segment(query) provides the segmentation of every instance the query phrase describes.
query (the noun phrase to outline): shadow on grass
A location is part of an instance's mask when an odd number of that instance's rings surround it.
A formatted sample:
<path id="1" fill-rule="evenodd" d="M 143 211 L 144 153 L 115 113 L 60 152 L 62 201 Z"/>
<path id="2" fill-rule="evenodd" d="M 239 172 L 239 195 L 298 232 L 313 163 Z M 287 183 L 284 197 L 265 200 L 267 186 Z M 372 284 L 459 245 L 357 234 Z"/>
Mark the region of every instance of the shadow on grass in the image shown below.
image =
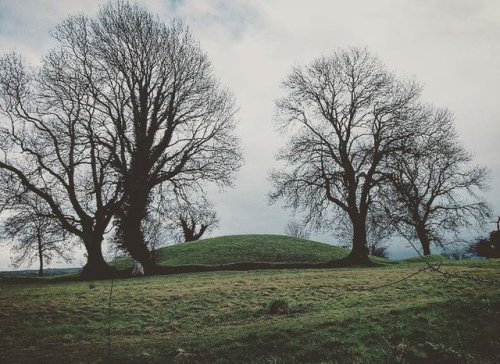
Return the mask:
<path id="1" fill-rule="evenodd" d="M 295 262 L 291 262 L 287 263 L 283 262 L 253 262 L 253 261 L 224 264 L 210 265 L 196 264 L 172 266 L 157 266 L 154 275 L 163 275 L 187 273 L 221 271 L 241 271 L 264 270 L 300 269 L 317 269 L 340 268 L 363 267 L 370 267 L 383 266 L 370 260 L 363 262 L 358 262 L 347 257 L 342 259 L 319 263 Z"/>

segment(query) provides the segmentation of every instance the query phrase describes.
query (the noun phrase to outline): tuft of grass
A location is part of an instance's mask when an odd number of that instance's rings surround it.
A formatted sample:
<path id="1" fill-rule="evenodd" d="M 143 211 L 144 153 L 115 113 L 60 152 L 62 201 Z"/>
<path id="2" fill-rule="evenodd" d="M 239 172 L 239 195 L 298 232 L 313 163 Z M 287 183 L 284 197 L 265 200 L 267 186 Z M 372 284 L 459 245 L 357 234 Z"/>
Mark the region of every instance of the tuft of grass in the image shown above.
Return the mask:
<path id="1" fill-rule="evenodd" d="M 269 311 L 268 309 L 269 314 L 274 315 L 279 315 L 290 314 L 292 311 L 289 304 L 288 304 L 287 300 L 283 299 L 275 299 L 277 300 L 272 301 L 270 305 L 269 306 Z"/>

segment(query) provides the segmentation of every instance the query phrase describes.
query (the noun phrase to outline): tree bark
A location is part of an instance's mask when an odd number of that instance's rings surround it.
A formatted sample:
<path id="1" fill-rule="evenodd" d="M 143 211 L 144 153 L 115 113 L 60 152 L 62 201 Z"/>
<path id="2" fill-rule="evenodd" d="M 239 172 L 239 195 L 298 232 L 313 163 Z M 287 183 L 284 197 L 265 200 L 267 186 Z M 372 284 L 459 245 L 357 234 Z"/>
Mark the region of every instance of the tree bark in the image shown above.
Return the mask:
<path id="1" fill-rule="evenodd" d="M 367 245 L 366 222 L 363 216 L 353 215 L 351 219 L 353 226 L 353 235 L 352 248 L 351 252 L 348 257 L 353 263 L 369 263 L 369 251 Z"/>
<path id="2" fill-rule="evenodd" d="M 120 230 L 121 244 L 136 261 L 140 262 L 144 270 L 144 274 L 147 275 L 154 273 L 156 265 L 152 255 L 147 246 L 142 228 L 142 222 L 145 218 L 147 214 L 147 210 L 151 189 L 148 178 L 151 166 L 145 150 L 142 149 L 147 145 L 146 139 L 142 138 L 137 142 L 138 148 L 137 154 L 131 164 L 126 180 L 125 187 L 126 199 L 120 215 Z"/>
<path id="3" fill-rule="evenodd" d="M 87 252 L 87 262 L 83 268 L 81 273 L 81 277 L 86 280 L 95 279 L 100 279 L 112 277 L 115 272 L 113 268 L 108 265 L 103 256 L 102 251 L 102 234 L 99 238 L 94 235 L 91 235 L 84 238 L 84 244 L 86 248 Z"/>
<path id="4" fill-rule="evenodd" d="M 427 256 L 431 255 L 430 244 L 430 240 L 427 233 L 426 229 L 423 227 L 417 227 L 416 232 L 417 230 L 417 236 L 421 244 L 423 251 L 423 256 Z"/>
<path id="5" fill-rule="evenodd" d="M 38 249 L 39 263 L 39 267 L 38 276 L 42 277 L 43 275 L 43 271 L 44 267 L 43 266 L 43 249 L 42 242 L 40 234 L 38 234 L 37 237 Z"/>
<path id="6" fill-rule="evenodd" d="M 121 223 L 121 237 L 123 240 L 122 244 L 136 261 L 140 262 L 144 269 L 144 274 L 148 275 L 154 273 L 155 268 L 155 264 L 151 253 L 147 247 L 142 229 L 141 222 L 144 217 L 134 209 L 129 209 L 125 211 Z"/>

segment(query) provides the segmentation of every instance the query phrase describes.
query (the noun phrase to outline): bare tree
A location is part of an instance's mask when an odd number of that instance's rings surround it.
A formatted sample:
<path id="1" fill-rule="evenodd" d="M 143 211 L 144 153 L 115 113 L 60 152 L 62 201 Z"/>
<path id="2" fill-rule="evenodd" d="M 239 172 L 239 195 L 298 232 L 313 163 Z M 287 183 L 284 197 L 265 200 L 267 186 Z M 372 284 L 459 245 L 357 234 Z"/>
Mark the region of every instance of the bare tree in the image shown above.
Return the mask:
<path id="1" fill-rule="evenodd" d="M 157 216 L 164 222 L 164 230 L 177 241 L 182 241 L 186 242 L 199 240 L 205 234 L 210 232 L 219 225 L 219 220 L 213 204 L 203 196 L 198 196 L 193 193 L 186 195 L 177 195 L 174 200 L 160 201 L 156 208 L 152 209 Z"/>
<path id="2" fill-rule="evenodd" d="M 68 247 L 66 232 L 62 229 L 58 220 L 53 218 L 50 211 L 42 199 L 35 195 L 28 194 L 24 194 L 16 198 L 16 202 L 8 206 L 8 215 L 3 222 L 2 238 L 6 240 L 11 246 L 11 250 L 13 254 L 12 262 L 14 267 L 18 268 L 23 264 L 32 265 L 35 261 L 39 261 L 39 268 L 38 275 L 43 277 L 44 269 L 44 263 L 49 264 L 54 258 L 58 258 L 70 263 L 72 250 Z"/>
<path id="3" fill-rule="evenodd" d="M 296 238 L 304 239 L 308 239 L 310 235 L 310 233 L 306 226 L 305 226 L 299 222 L 294 220 L 290 220 L 287 224 L 285 228 L 285 234 Z"/>
<path id="4" fill-rule="evenodd" d="M 148 213 L 148 205 L 156 186 L 166 183 L 176 186 L 171 191 L 178 192 L 185 188 L 192 188 L 201 182 L 213 182 L 222 187 L 230 184 L 241 162 L 238 140 L 233 135 L 235 110 L 233 98 L 228 91 L 220 87 L 213 74 L 211 65 L 207 57 L 186 27 L 178 21 L 165 24 L 141 7 L 125 1 L 116 1 L 103 6 L 95 18 L 77 17 L 70 18 L 57 28 L 56 36 L 67 52 L 82 65 L 83 77 L 99 112 L 105 114 L 111 125 L 107 136 L 100 138 L 100 144 L 108 148 L 113 154 L 113 165 L 121 176 L 125 201 L 118 214 L 118 231 L 123 248 L 143 264 L 146 275 L 155 269 L 141 226 Z"/>
<path id="5" fill-rule="evenodd" d="M 387 192 L 387 210 L 390 215 L 394 226 L 408 239 L 416 239 L 420 242 L 424 255 L 431 254 L 430 245 L 434 244 L 443 247 L 451 233 L 457 234 L 464 228 L 483 221 L 489 216 L 489 208 L 478 194 L 486 188 L 487 169 L 474 165 L 472 156 L 461 145 L 455 130 L 452 115 L 446 110 L 423 106 L 421 114 L 425 116 L 425 121 L 420 124 L 420 135 L 413 139 L 409 149 L 405 153 L 392 155 L 390 161 L 390 182 Z"/>
<path id="6" fill-rule="evenodd" d="M 3 117 L 0 121 L 0 167 L 2 179 L 2 190 L 5 195 L 19 196 L 28 192 L 43 201 L 50 210 L 50 218 L 56 219 L 63 229 L 81 239 L 87 251 L 87 262 L 82 271 L 83 276 L 90 278 L 102 277 L 112 272 L 103 257 L 101 247 L 104 233 L 120 202 L 120 191 L 117 175 L 111 167 L 112 153 L 98 145 L 99 134 L 103 133 L 101 121 L 92 99 L 88 97 L 85 84 L 80 76 L 77 62 L 62 51 L 56 50 L 51 52 L 44 58 L 40 67 L 33 69 L 26 67 L 21 58 L 14 54 L 7 54 L 0 59 L 0 112 Z"/>
<path id="7" fill-rule="evenodd" d="M 321 57 L 305 67 L 295 67 L 283 84 L 286 95 L 277 102 L 278 121 L 283 130 L 293 132 L 288 144 L 278 153 L 278 159 L 285 162 L 288 168 L 283 171 L 275 171 L 271 177 L 274 182 L 274 190 L 270 196 L 272 202 L 283 198 L 287 207 L 307 213 L 306 222 L 319 227 L 325 215 L 347 216 L 352 226 L 352 251 L 347 259 L 357 262 L 368 261 L 366 230 L 366 221 L 370 208 L 377 199 L 378 186 L 385 178 L 382 172 L 387 157 L 402 150 L 404 142 L 414 135 L 414 130 L 411 110 L 419 94 L 419 88 L 415 83 L 398 81 L 392 74 L 386 71 L 378 59 L 365 50 L 353 48 L 339 51 L 328 57 Z"/>
<path id="8" fill-rule="evenodd" d="M 184 240 L 186 242 L 199 240 L 203 235 L 218 226 L 219 221 L 217 217 L 216 212 L 207 205 L 199 207 L 187 206 L 181 210 L 178 216 L 179 225 L 181 226 L 183 234 Z"/>

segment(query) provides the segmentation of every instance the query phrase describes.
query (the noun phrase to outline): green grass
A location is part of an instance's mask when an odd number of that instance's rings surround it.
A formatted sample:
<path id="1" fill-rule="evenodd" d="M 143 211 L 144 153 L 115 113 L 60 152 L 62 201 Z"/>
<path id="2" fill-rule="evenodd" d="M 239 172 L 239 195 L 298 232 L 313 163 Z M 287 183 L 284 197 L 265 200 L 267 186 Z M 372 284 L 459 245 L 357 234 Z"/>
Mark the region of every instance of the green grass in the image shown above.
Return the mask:
<path id="1" fill-rule="evenodd" d="M 348 255 L 348 250 L 323 243 L 286 236 L 272 235 L 237 235 L 212 238 L 168 246 L 158 250 L 158 265 L 211 264 L 224 264 L 248 261 L 259 262 L 323 262 L 342 258 Z M 117 267 L 123 268 L 132 266 L 132 261 L 128 258 L 117 259 Z"/>
<path id="2" fill-rule="evenodd" d="M 114 282 L 111 318 L 111 361 L 118 363 L 140 362 L 177 363 L 230 363 L 239 362 L 262 363 L 342 362 L 375 363 L 379 362 L 398 363 L 500 363 L 500 287 L 500 259 L 468 265 L 447 263 L 443 268 L 453 273 L 485 278 L 498 284 L 479 284 L 463 279 L 444 280 L 439 274 L 424 272 L 398 283 L 383 288 L 373 289 L 408 276 L 423 266 L 420 262 L 407 262 L 384 267 L 366 268 L 198 273 L 120 280 Z M 87 362 L 91 363 L 108 362 L 107 350 L 109 281 L 85 282 L 6 283 L 0 279 L 0 362 Z M 290 308 L 279 314 L 271 314 L 270 307 L 276 302 Z"/>

